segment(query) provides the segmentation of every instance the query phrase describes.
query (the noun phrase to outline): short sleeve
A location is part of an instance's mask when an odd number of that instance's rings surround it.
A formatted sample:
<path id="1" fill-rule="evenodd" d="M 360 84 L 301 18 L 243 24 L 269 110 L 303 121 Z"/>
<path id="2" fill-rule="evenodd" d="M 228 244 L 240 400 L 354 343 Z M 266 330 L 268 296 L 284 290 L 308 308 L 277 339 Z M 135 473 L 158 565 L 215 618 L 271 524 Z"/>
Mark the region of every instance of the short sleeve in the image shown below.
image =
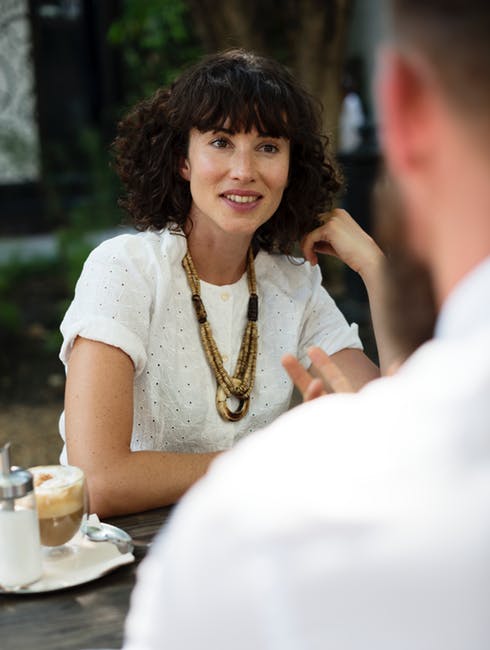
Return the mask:
<path id="1" fill-rule="evenodd" d="M 302 329 L 299 342 L 298 357 L 303 364 L 308 363 L 307 351 L 309 347 L 316 346 L 321 348 L 331 355 L 345 348 L 364 350 L 358 334 L 358 326 L 354 323 L 349 325 L 331 297 L 322 285 L 322 279 L 319 267 L 315 266 L 311 270 L 311 296 L 306 306 Z"/>
<path id="2" fill-rule="evenodd" d="M 66 366 L 75 340 L 77 336 L 101 342 L 120 348 L 130 357 L 135 368 L 136 375 L 140 374 L 146 363 L 146 354 L 152 299 L 152 293 L 147 270 L 148 258 L 145 254 L 143 243 L 134 236 L 123 235 L 100 244 L 88 257 L 76 286 L 74 299 L 66 313 L 60 328 L 63 336 L 60 358 Z"/>

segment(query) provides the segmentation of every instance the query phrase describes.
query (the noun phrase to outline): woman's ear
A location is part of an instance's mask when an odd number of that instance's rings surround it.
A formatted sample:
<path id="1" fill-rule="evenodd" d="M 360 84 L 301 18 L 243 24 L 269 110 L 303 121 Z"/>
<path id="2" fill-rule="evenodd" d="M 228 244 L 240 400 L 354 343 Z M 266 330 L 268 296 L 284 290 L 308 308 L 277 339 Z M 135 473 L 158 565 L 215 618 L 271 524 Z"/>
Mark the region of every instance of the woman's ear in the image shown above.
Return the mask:
<path id="1" fill-rule="evenodd" d="M 179 168 L 179 172 L 182 178 L 187 181 L 190 181 L 190 176 L 191 172 L 190 169 L 190 165 L 188 159 L 184 157 L 182 157 L 180 161 Z"/>

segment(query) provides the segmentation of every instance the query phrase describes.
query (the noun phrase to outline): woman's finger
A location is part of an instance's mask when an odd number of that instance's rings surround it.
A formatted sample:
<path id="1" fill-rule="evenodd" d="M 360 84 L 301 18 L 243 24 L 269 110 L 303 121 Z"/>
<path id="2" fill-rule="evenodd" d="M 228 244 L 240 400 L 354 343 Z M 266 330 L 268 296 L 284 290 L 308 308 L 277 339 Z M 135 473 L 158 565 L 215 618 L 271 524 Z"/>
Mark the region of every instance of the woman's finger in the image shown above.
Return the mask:
<path id="1" fill-rule="evenodd" d="M 303 397 L 313 379 L 309 373 L 292 354 L 288 354 L 283 356 L 281 363 L 296 387 Z"/>
<path id="2" fill-rule="evenodd" d="M 322 380 L 318 378 L 314 378 L 310 383 L 308 387 L 303 394 L 303 398 L 304 402 L 311 401 L 326 394 L 325 388 Z"/>
<path id="3" fill-rule="evenodd" d="M 325 352 L 321 348 L 313 347 L 307 352 L 317 371 L 320 375 L 324 382 L 325 386 L 329 387 L 334 393 L 351 393 L 355 392 L 353 387 L 349 380 Z"/>
<path id="4" fill-rule="evenodd" d="M 314 232 L 305 236 L 301 242 L 300 246 L 305 259 L 313 266 L 318 263 L 318 259 L 314 249 L 316 242 Z"/>
<path id="5" fill-rule="evenodd" d="M 325 240 L 320 240 L 313 243 L 313 250 L 317 253 L 327 254 L 333 256 L 338 257 L 338 256 L 335 250 L 329 242 Z"/>

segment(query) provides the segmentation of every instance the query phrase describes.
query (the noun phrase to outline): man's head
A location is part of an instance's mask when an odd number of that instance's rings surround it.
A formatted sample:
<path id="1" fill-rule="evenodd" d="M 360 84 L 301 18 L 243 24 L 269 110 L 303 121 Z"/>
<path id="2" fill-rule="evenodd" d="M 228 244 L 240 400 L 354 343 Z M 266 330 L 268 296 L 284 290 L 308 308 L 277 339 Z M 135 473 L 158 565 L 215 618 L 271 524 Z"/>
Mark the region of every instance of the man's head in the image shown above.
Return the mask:
<path id="1" fill-rule="evenodd" d="M 394 38 L 400 48 L 417 49 L 430 63 L 435 81 L 440 84 L 448 100 L 455 108 L 459 107 L 466 118 L 470 112 L 476 118 L 481 117 L 489 123 L 490 91 L 490 78 L 488 73 L 490 64 L 490 6 L 487 0 L 391 0 L 392 29 Z"/>
<path id="2" fill-rule="evenodd" d="M 455 284 L 480 261 L 490 254 L 490 98 L 490 3 L 486 0 L 390 0 L 392 19 L 392 44 L 382 53 L 379 77 L 379 90 L 382 137 L 388 168 L 398 187 L 405 215 L 405 227 L 410 247 L 428 266 L 432 275 L 438 302 L 442 302 Z"/>

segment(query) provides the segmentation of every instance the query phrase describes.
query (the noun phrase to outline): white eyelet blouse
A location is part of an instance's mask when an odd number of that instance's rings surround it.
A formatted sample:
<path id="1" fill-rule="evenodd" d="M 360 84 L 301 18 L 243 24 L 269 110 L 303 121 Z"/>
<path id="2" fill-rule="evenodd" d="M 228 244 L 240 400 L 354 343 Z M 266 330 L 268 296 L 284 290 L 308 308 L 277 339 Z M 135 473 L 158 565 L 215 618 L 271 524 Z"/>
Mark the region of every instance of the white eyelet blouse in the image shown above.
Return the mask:
<path id="1" fill-rule="evenodd" d="M 259 298 L 258 347 L 256 378 L 247 415 L 237 423 L 221 420 L 215 405 L 216 381 L 208 364 L 201 342 L 186 275 L 181 263 L 186 251 L 186 238 L 167 230 L 117 236 L 104 242 L 89 255 L 76 287 L 74 299 L 60 326 L 64 339 L 60 357 L 66 367 L 75 338 L 79 336 L 119 347 L 130 357 L 134 365 L 134 412 L 131 448 L 180 452 L 206 452 L 227 449 L 243 436 L 267 425 L 287 409 L 291 398 L 292 385 L 280 363 L 282 354 L 290 351 L 306 363 L 306 351 L 311 344 L 319 346 L 332 354 L 344 348 L 362 348 L 355 325 L 349 326 L 331 298 L 321 285 L 320 270 L 307 264 L 294 264 L 287 257 L 259 251 L 255 264 Z M 245 326 L 249 293 L 245 275 L 234 285 L 216 286 L 201 281 L 201 293 L 213 334 L 228 372 L 234 370 Z M 64 440 L 64 415 L 60 419 L 60 433 Z M 66 450 L 62 449 L 61 462 L 66 462 Z"/>

